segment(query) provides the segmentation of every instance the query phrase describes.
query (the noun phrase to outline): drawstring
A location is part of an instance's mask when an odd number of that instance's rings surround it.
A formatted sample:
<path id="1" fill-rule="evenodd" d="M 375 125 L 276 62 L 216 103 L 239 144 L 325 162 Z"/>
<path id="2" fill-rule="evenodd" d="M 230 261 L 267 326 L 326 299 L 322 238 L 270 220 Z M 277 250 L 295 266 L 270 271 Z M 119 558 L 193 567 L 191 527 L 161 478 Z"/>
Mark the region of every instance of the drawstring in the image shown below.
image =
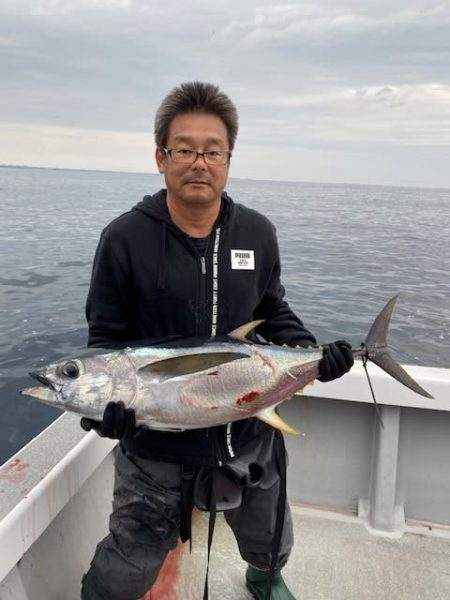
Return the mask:
<path id="1" fill-rule="evenodd" d="M 161 226 L 161 243 L 160 258 L 158 275 L 157 286 L 157 290 L 165 290 L 165 274 L 166 252 L 166 236 L 167 226 L 165 221 L 162 221 Z"/>

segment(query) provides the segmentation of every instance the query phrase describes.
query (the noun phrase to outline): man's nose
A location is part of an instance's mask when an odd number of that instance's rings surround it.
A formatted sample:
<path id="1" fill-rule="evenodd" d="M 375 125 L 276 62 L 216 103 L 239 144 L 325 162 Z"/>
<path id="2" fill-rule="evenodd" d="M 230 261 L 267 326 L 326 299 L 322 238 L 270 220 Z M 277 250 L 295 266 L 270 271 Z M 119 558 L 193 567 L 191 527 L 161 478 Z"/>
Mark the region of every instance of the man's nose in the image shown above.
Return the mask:
<path id="1" fill-rule="evenodd" d="M 195 166 L 195 168 L 199 168 L 206 169 L 207 167 L 207 163 L 206 163 L 204 155 L 201 153 L 197 153 L 196 159 L 195 160 L 193 164 L 192 162 L 192 166 Z"/>

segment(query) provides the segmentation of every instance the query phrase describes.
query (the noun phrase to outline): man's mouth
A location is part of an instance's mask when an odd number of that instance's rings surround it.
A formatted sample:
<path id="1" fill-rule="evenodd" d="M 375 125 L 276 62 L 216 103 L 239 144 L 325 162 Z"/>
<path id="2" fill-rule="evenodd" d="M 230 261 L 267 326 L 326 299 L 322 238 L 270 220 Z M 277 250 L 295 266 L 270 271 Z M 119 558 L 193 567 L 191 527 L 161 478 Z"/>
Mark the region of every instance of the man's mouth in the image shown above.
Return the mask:
<path id="1" fill-rule="evenodd" d="M 203 180 L 193 179 L 195 180 L 190 180 L 189 179 L 188 184 L 199 185 L 207 185 L 208 187 L 209 183 L 207 181 Z"/>

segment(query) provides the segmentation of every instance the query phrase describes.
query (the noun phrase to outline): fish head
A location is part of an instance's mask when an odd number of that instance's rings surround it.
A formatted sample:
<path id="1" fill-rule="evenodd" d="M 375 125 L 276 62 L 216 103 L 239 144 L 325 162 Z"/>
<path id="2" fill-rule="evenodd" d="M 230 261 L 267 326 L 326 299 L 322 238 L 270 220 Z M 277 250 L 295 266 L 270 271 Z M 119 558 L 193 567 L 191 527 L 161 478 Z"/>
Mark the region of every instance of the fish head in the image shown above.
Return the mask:
<path id="1" fill-rule="evenodd" d="M 52 363 L 47 366 L 28 373 L 42 385 L 21 390 L 21 394 L 33 397 L 41 402 L 65 410 L 69 410 L 93 418 L 101 418 L 105 408 L 113 393 L 114 375 L 111 362 L 101 355 L 84 358 L 72 358 Z"/>

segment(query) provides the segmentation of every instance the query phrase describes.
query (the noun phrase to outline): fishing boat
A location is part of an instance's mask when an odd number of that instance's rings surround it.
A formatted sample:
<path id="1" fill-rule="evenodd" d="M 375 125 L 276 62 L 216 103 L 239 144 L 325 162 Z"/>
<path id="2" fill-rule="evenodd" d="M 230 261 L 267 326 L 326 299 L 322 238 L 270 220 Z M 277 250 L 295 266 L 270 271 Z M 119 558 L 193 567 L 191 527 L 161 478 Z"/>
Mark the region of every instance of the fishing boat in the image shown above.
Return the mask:
<path id="1" fill-rule="evenodd" d="M 447 600 L 450 596 L 450 577 L 448 567 L 450 551 L 450 369 L 404 366 L 414 379 L 435 397 L 427 400 L 404 387 L 373 365 L 369 365 L 371 380 L 380 409 L 381 420 L 376 415 L 363 366 L 357 363 L 349 374 L 339 380 L 307 388 L 307 395 L 296 396 L 279 407 L 283 419 L 302 432 L 299 436 L 285 436 L 289 455 L 288 486 L 297 543 L 283 575 L 298 600 Z M 115 442 L 81 430 L 77 416 L 65 413 L 0 468 L 0 600 L 79 600 L 81 575 L 87 570 L 97 542 L 106 534 L 111 507 Z M 206 566 L 207 515 L 199 512 L 194 515 L 193 548 L 179 544 L 168 557 L 153 588 L 142 600 L 201 600 Z M 241 560 L 232 533 L 219 518 L 213 543 L 209 582 L 211 600 L 251 600 L 244 583 L 245 564 Z"/>

